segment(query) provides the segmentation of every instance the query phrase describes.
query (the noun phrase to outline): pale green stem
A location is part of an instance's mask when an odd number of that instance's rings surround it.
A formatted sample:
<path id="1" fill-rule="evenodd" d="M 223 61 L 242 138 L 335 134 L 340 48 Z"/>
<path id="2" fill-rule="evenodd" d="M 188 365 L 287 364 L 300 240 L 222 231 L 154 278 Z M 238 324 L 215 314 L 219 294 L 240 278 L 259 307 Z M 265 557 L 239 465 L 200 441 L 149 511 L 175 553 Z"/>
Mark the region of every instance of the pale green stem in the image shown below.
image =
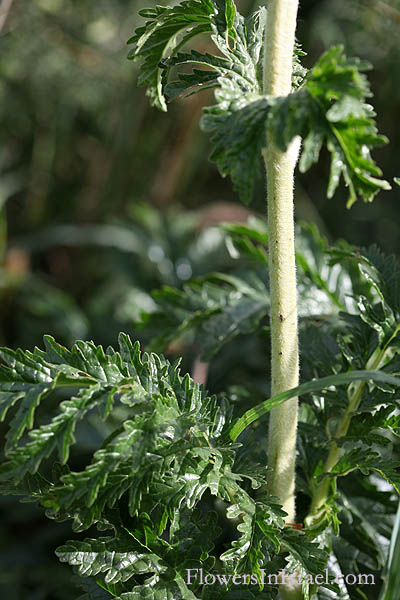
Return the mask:
<path id="1" fill-rule="evenodd" d="M 271 396 L 298 386 L 299 374 L 296 276 L 294 240 L 294 209 L 293 204 L 294 170 L 298 156 L 300 140 L 295 139 L 285 153 L 277 149 L 271 134 L 267 134 L 266 147 L 263 152 L 267 177 L 268 230 L 270 287 L 271 357 Z M 293 59 L 297 18 L 298 0 L 268 0 L 264 53 L 264 94 L 273 97 L 286 96 L 291 93 Z M 268 457 L 271 473 L 269 487 L 270 493 L 278 497 L 287 514 L 286 521 L 290 523 L 295 521 L 295 469 L 298 399 L 294 398 L 271 410 L 269 430 Z M 303 598 L 300 586 L 280 586 L 281 599 L 294 600 Z"/>
<path id="2" fill-rule="evenodd" d="M 294 169 L 297 161 L 300 141 L 295 139 L 286 152 L 279 151 L 269 133 L 266 147 L 263 152 L 267 177 L 269 259 L 271 306 L 271 347 L 272 359 L 271 368 L 272 396 L 298 385 L 299 376 L 296 282 L 294 238 L 294 216 L 293 201 Z M 264 53 L 264 93 L 269 96 L 285 96 L 291 93 L 293 59 L 298 0 L 269 0 Z M 288 401 L 271 411 L 269 431 L 269 465 L 272 469 L 269 491 L 279 498 L 284 510 L 288 513 L 287 522 L 295 522 L 295 464 L 297 421 L 297 398 Z"/>

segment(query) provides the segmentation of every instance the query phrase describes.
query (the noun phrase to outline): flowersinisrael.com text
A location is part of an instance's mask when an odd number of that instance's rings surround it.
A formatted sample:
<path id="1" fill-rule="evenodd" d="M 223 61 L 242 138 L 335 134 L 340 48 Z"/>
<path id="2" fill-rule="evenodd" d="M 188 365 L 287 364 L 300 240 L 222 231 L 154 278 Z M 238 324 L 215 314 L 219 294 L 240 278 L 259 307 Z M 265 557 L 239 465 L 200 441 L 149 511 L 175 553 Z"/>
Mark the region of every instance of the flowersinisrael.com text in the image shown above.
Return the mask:
<path id="1" fill-rule="evenodd" d="M 322 573 L 314 575 L 310 574 L 297 575 L 294 573 L 288 574 L 283 570 L 276 574 L 267 574 L 264 569 L 260 570 L 261 575 L 251 574 L 237 574 L 205 573 L 202 568 L 198 569 L 186 569 L 187 574 L 186 581 L 187 586 L 195 583 L 198 585 L 226 585 L 230 584 L 237 585 L 270 585 L 293 584 L 306 582 L 311 585 L 315 584 L 319 586 L 330 583 L 335 583 L 339 584 L 344 582 L 348 585 L 375 585 L 374 574 L 358 574 L 350 573 L 346 575 L 337 575 L 329 578 L 328 568 Z"/>

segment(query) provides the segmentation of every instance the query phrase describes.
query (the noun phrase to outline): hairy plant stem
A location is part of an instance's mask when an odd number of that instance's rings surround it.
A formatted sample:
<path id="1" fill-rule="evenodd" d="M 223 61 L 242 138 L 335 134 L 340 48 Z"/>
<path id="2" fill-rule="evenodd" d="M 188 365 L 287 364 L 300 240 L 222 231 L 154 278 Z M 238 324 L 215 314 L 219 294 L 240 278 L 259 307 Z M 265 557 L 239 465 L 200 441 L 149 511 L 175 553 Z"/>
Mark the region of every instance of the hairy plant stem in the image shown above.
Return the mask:
<path id="1" fill-rule="evenodd" d="M 298 156 L 300 140 L 294 139 L 285 153 L 276 148 L 272 135 L 267 133 L 266 147 L 263 151 L 267 178 L 269 266 L 270 278 L 271 366 L 271 394 L 275 395 L 298 385 L 299 377 L 296 270 L 295 266 L 293 193 L 294 183 L 294 171 Z M 264 94 L 273 97 L 285 96 L 291 93 L 293 59 L 297 18 L 298 0 L 269 0 L 264 48 Z M 270 416 L 268 460 L 271 468 L 270 493 L 278 497 L 287 514 L 286 522 L 295 522 L 295 469 L 298 399 L 294 398 L 273 409 Z M 300 585 L 280 585 L 281 598 L 285 600 L 301 600 L 303 596 Z"/>
<path id="2" fill-rule="evenodd" d="M 340 445 L 338 445 L 337 440 L 346 436 L 353 416 L 357 410 L 361 401 L 366 382 L 365 381 L 349 386 L 348 395 L 348 405 L 339 424 L 331 442 L 329 452 L 323 468 L 323 473 L 329 473 L 340 458 Z M 325 515 L 325 504 L 329 496 L 332 480 L 327 474 L 318 486 L 314 488 L 309 514 L 306 519 L 306 525 L 311 528 L 316 526 Z M 400 326 L 396 328 L 395 332 L 383 348 L 377 347 L 369 359 L 366 365 L 366 370 L 378 370 L 385 363 L 388 353 L 388 347 L 391 341 L 397 334 L 400 329 Z"/>
<path id="3" fill-rule="evenodd" d="M 269 259 L 271 306 L 271 347 L 272 359 L 271 368 L 272 396 L 298 385 L 298 344 L 296 282 L 294 236 L 294 216 L 293 201 L 294 169 L 297 161 L 300 141 L 296 138 L 285 153 L 278 150 L 271 135 L 267 133 L 267 145 L 263 152 L 267 176 Z M 298 0 L 269 0 L 264 51 L 264 94 L 275 97 L 285 96 L 291 93 L 293 59 Z M 269 466 L 273 469 L 270 484 L 270 493 L 278 497 L 288 515 L 287 522 L 295 522 L 295 460 L 297 425 L 297 398 L 288 401 L 271 411 L 269 433 Z"/>

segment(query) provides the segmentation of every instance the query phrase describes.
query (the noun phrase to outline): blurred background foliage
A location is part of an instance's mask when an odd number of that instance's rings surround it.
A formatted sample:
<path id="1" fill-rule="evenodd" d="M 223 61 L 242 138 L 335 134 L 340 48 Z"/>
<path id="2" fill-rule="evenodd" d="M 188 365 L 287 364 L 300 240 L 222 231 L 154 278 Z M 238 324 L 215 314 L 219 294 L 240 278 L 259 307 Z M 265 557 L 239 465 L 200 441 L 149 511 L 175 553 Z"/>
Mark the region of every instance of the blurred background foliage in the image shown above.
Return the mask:
<path id="1" fill-rule="evenodd" d="M 136 86 L 136 65 L 126 60 L 126 41 L 141 19 L 136 14 L 142 3 L 134 0 L 102 0 L 95 3 L 84 0 L 0 0 L 0 203 L 2 207 L 0 250 L 4 265 L 1 293 L 1 344 L 32 346 L 46 331 L 69 343 L 78 337 L 91 337 L 103 343 L 113 342 L 120 327 L 133 333 L 133 323 L 142 307 L 148 308 L 150 290 L 162 283 L 177 285 L 190 277 L 220 266 L 224 260 L 218 250 L 218 232 L 205 230 L 221 221 L 246 220 L 248 212 L 239 205 L 228 180 L 221 179 L 214 165 L 208 162 L 209 141 L 197 126 L 203 105 L 213 101 L 208 92 L 172 104 L 166 116 L 150 108 L 142 88 Z M 321 52 L 332 44 L 343 43 L 348 53 L 357 55 L 375 65 L 370 74 L 380 129 L 392 142 L 375 153 L 387 179 L 399 174 L 398 78 L 399 62 L 400 0 L 305 0 L 301 2 L 298 37 L 308 54 L 304 61 L 310 67 Z M 360 245 L 376 241 L 387 251 L 397 251 L 400 240 L 397 234 L 398 190 L 380 195 L 374 204 L 345 209 L 345 189 L 330 201 L 325 196 L 328 165 L 324 159 L 309 175 L 297 177 L 296 220 L 314 221 L 331 242 L 339 237 Z M 251 211 L 264 213 L 264 181 L 259 181 Z M 255 8 L 254 2 L 240 0 L 240 9 L 246 14 Z M 187 248 L 200 235 L 203 259 L 198 254 L 199 248 Z M 208 243 L 213 257 L 206 256 Z"/>
<path id="2" fill-rule="evenodd" d="M 135 324 L 143 310 L 151 311 L 154 304 L 150 292 L 164 284 L 180 287 L 191 277 L 219 270 L 233 272 L 239 263 L 217 226 L 224 221 L 245 222 L 250 214 L 265 213 L 264 181 L 259 181 L 250 211 L 240 205 L 228 180 L 221 179 L 214 165 L 208 162 L 209 140 L 197 127 L 203 105 L 213 101 L 207 92 L 173 104 L 166 115 L 150 108 L 142 88 L 136 87 L 136 65 L 126 60 L 126 41 L 141 21 L 136 12 L 149 3 L 137 0 L 0 0 L 0 345 L 29 348 L 39 344 L 45 332 L 68 345 L 78 338 L 93 339 L 98 343 L 113 344 L 120 329 L 146 344 L 146 335 Z M 301 0 L 298 38 L 307 54 L 305 64 L 311 66 L 319 55 L 332 44 L 343 43 L 347 53 L 368 60 L 373 66 L 370 76 L 380 131 L 390 138 L 391 143 L 374 154 L 387 180 L 400 175 L 400 125 L 398 115 L 400 104 L 400 0 Z M 60 600 L 78 597 L 69 567 L 59 565 L 53 554 L 54 548 L 68 537 L 69 527 L 47 523 L 35 507 L 3 498 L 0 502 L 0 591 L 7 600 Z M 305 176 L 298 175 L 296 194 L 296 219 L 315 223 L 330 242 L 340 238 L 361 246 L 376 242 L 386 251 L 400 254 L 398 188 L 379 196 L 373 204 L 346 209 L 344 188 L 330 201 L 325 196 L 329 160 L 322 158 L 321 163 Z M 209 385 L 220 391 L 234 362 L 240 358 L 239 378 L 250 373 L 254 381 L 264 368 L 264 357 L 248 342 L 240 342 L 216 362 Z M 250 0 L 239 0 L 240 10 L 246 15 L 258 5 Z M 184 366 L 202 368 L 192 351 Z"/>

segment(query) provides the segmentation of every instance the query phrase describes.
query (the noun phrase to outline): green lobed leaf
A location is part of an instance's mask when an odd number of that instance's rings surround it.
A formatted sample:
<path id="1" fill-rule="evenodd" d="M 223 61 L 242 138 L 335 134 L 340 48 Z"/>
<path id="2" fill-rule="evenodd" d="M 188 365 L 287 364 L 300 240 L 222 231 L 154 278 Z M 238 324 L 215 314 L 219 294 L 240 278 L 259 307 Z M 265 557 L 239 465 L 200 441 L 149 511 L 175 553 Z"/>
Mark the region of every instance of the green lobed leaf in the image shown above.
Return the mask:
<path id="1" fill-rule="evenodd" d="M 89 389 L 81 389 L 76 396 L 64 401 L 60 405 L 60 412 L 51 422 L 29 432 L 31 441 L 22 446 L 15 447 L 7 452 L 8 461 L 0 466 L 0 481 L 9 479 L 20 480 L 28 473 L 35 473 L 43 460 L 55 451 L 58 451 L 59 460 L 64 463 L 68 460 L 70 446 L 75 442 L 74 431 L 77 423 L 91 410 L 96 407 L 104 408 L 104 404 L 108 402 L 108 393 L 104 393 L 98 386 L 93 386 Z"/>
<path id="2" fill-rule="evenodd" d="M 121 539 L 121 537 L 115 538 L 109 538 L 86 539 L 82 541 L 69 541 L 57 548 L 56 553 L 61 562 L 67 562 L 76 568 L 79 575 L 85 577 L 90 576 L 94 577 L 100 574 L 105 574 L 105 584 L 128 581 L 133 575 L 140 574 L 161 572 L 167 568 L 158 556 L 149 552 L 143 552 L 143 548 L 135 548 L 135 544 L 132 538 Z"/>
<path id="3" fill-rule="evenodd" d="M 138 344 L 133 345 L 126 335 L 120 334 L 120 353 L 108 348 L 107 353 L 90 343 L 78 342 L 71 352 L 47 338 L 47 352 L 37 351 L 40 368 L 46 367 L 58 383 L 61 372 L 64 377 L 62 383 L 73 381 L 70 391 L 71 397 L 61 402 L 58 414 L 47 423 L 29 431 L 30 441 L 22 440 L 8 452 L 8 459 L 0 468 L 0 476 L 4 492 L 32 495 L 46 507 L 48 516 L 58 520 L 73 519 L 75 530 L 83 530 L 100 521 L 124 497 L 130 517 L 138 514 L 144 502 L 149 512 L 161 503 L 170 515 L 173 509 L 194 508 L 206 491 L 225 500 L 229 500 L 228 486 L 242 480 L 241 474 L 232 472 L 235 445 L 224 437 L 230 420 L 230 408 L 226 401 L 217 404 L 216 399 L 208 397 L 188 376 L 180 377 L 178 365 L 173 366 L 162 357 L 140 353 Z M 88 465 L 80 471 L 70 471 L 67 467 L 54 475 L 55 482 L 35 483 L 36 489 L 33 494 L 28 476 L 39 469 L 42 461 L 57 451 L 61 463 L 67 462 L 70 446 L 75 442 L 74 431 L 78 422 L 95 408 L 106 420 L 115 402 L 130 409 L 131 418 L 122 422 L 94 453 Z M 3 380 L 27 378 L 25 371 L 20 375 L 15 371 L 14 355 L 3 351 L 3 358 L 11 363 L 9 367 L 2 365 Z M 29 362 L 31 383 L 25 385 L 33 404 L 41 389 L 35 380 L 34 358 Z M 79 389 L 79 383 L 88 386 Z"/>
<path id="4" fill-rule="evenodd" d="M 340 441 L 352 440 L 366 444 L 370 446 L 374 443 L 380 445 L 390 445 L 391 441 L 389 438 L 378 434 L 385 430 L 389 430 L 396 435 L 400 434 L 399 425 L 400 419 L 398 415 L 391 415 L 396 407 L 392 405 L 384 406 L 372 412 L 361 412 L 352 417 L 348 432 L 346 436 Z M 375 430 L 379 433 L 372 434 Z"/>
<path id="5" fill-rule="evenodd" d="M 269 109 L 268 99 L 264 98 L 252 99 L 241 96 L 237 103 L 233 102 L 223 110 L 218 107 L 209 107 L 205 109 L 201 122 L 201 127 L 204 131 L 213 133 L 211 140 L 213 147 L 210 159 L 217 163 L 220 172 L 223 177 L 229 174 L 232 180 L 234 189 L 238 192 L 240 198 L 246 204 L 251 203 L 255 182 L 260 177 L 261 169 L 260 155 L 262 149 L 265 145 L 266 135 L 266 119 Z"/>
<path id="6" fill-rule="evenodd" d="M 334 466 L 329 474 L 334 477 L 347 475 L 351 471 L 358 469 L 364 474 L 368 474 L 371 472 L 376 472 L 389 482 L 396 490 L 400 496 L 400 475 L 399 470 L 400 462 L 398 461 L 382 458 L 379 453 L 371 450 L 365 450 L 360 448 L 356 448 L 342 455 L 339 460 Z"/>
<path id="7" fill-rule="evenodd" d="M 288 528 L 283 531 L 282 548 L 289 553 L 288 568 L 289 572 L 298 569 L 304 575 L 322 573 L 327 565 L 328 555 L 323 549 L 321 549 L 317 543 L 310 541 L 304 533 Z"/>
<path id="8" fill-rule="evenodd" d="M 174 572 L 167 572 L 158 576 L 154 576 L 146 581 L 143 585 L 136 586 L 129 592 L 121 594 L 116 600 L 199 600 L 186 584 L 184 579 L 178 574 Z"/>
<path id="9" fill-rule="evenodd" d="M 269 117 L 269 125 L 274 133 L 277 144 L 284 150 L 296 135 L 303 137 L 303 148 L 300 160 L 300 171 L 305 172 L 317 161 L 323 144 L 326 143 L 331 156 L 331 170 L 327 194 L 330 199 L 335 192 L 342 176 L 349 191 L 348 208 L 359 198 L 369 203 L 379 191 L 392 189 L 388 182 L 380 178 L 382 173 L 370 156 L 370 150 L 387 142 L 387 137 L 378 134 L 374 119 L 375 114 L 365 99 L 371 95 L 366 77 L 363 73 L 369 66 L 356 59 L 350 59 L 345 56 L 341 45 L 330 49 L 321 57 L 308 75 L 302 88 L 297 92 L 275 102 Z"/>
<path id="10" fill-rule="evenodd" d="M 215 559 L 211 554 L 214 547 L 216 538 L 222 532 L 217 523 L 217 515 L 213 510 L 201 515 L 201 509 L 196 509 L 192 510 L 187 508 L 178 509 L 174 508 L 169 533 L 169 541 L 171 548 L 167 556 L 170 565 L 174 565 L 183 576 L 186 572 L 186 569 L 193 568 L 195 564 L 202 567 L 206 570 L 210 570 L 214 567 Z"/>
<path id="11" fill-rule="evenodd" d="M 272 498 L 262 502 L 256 502 L 249 496 L 241 491 L 236 491 L 235 497 L 239 502 L 230 506 L 227 511 L 227 517 L 231 519 L 239 519 L 237 528 L 241 535 L 238 539 L 232 542 L 231 548 L 224 552 L 220 558 L 224 563 L 229 571 L 235 573 L 253 573 L 260 581 L 262 577 L 262 569 L 267 567 L 268 562 L 272 556 L 280 551 L 280 543 L 281 531 L 284 524 L 283 518 L 285 515 L 280 506 L 274 503 Z"/>
<path id="12" fill-rule="evenodd" d="M 141 10 L 139 14 L 148 19 L 143 27 L 137 29 L 134 36 L 128 40 L 128 44 L 136 44 L 127 57 L 131 59 L 143 58 L 139 80 L 139 85 L 147 86 L 147 92 L 152 103 L 161 110 L 166 110 L 166 104 L 163 87 L 164 72 L 159 66 L 162 59 L 168 57 L 180 47 L 182 40 L 178 41 L 179 35 L 183 35 L 183 40 L 186 41 L 198 34 L 211 31 L 211 18 L 215 10 L 215 4 L 210 0 L 187 0 L 173 7 L 159 5 L 152 9 Z"/>

